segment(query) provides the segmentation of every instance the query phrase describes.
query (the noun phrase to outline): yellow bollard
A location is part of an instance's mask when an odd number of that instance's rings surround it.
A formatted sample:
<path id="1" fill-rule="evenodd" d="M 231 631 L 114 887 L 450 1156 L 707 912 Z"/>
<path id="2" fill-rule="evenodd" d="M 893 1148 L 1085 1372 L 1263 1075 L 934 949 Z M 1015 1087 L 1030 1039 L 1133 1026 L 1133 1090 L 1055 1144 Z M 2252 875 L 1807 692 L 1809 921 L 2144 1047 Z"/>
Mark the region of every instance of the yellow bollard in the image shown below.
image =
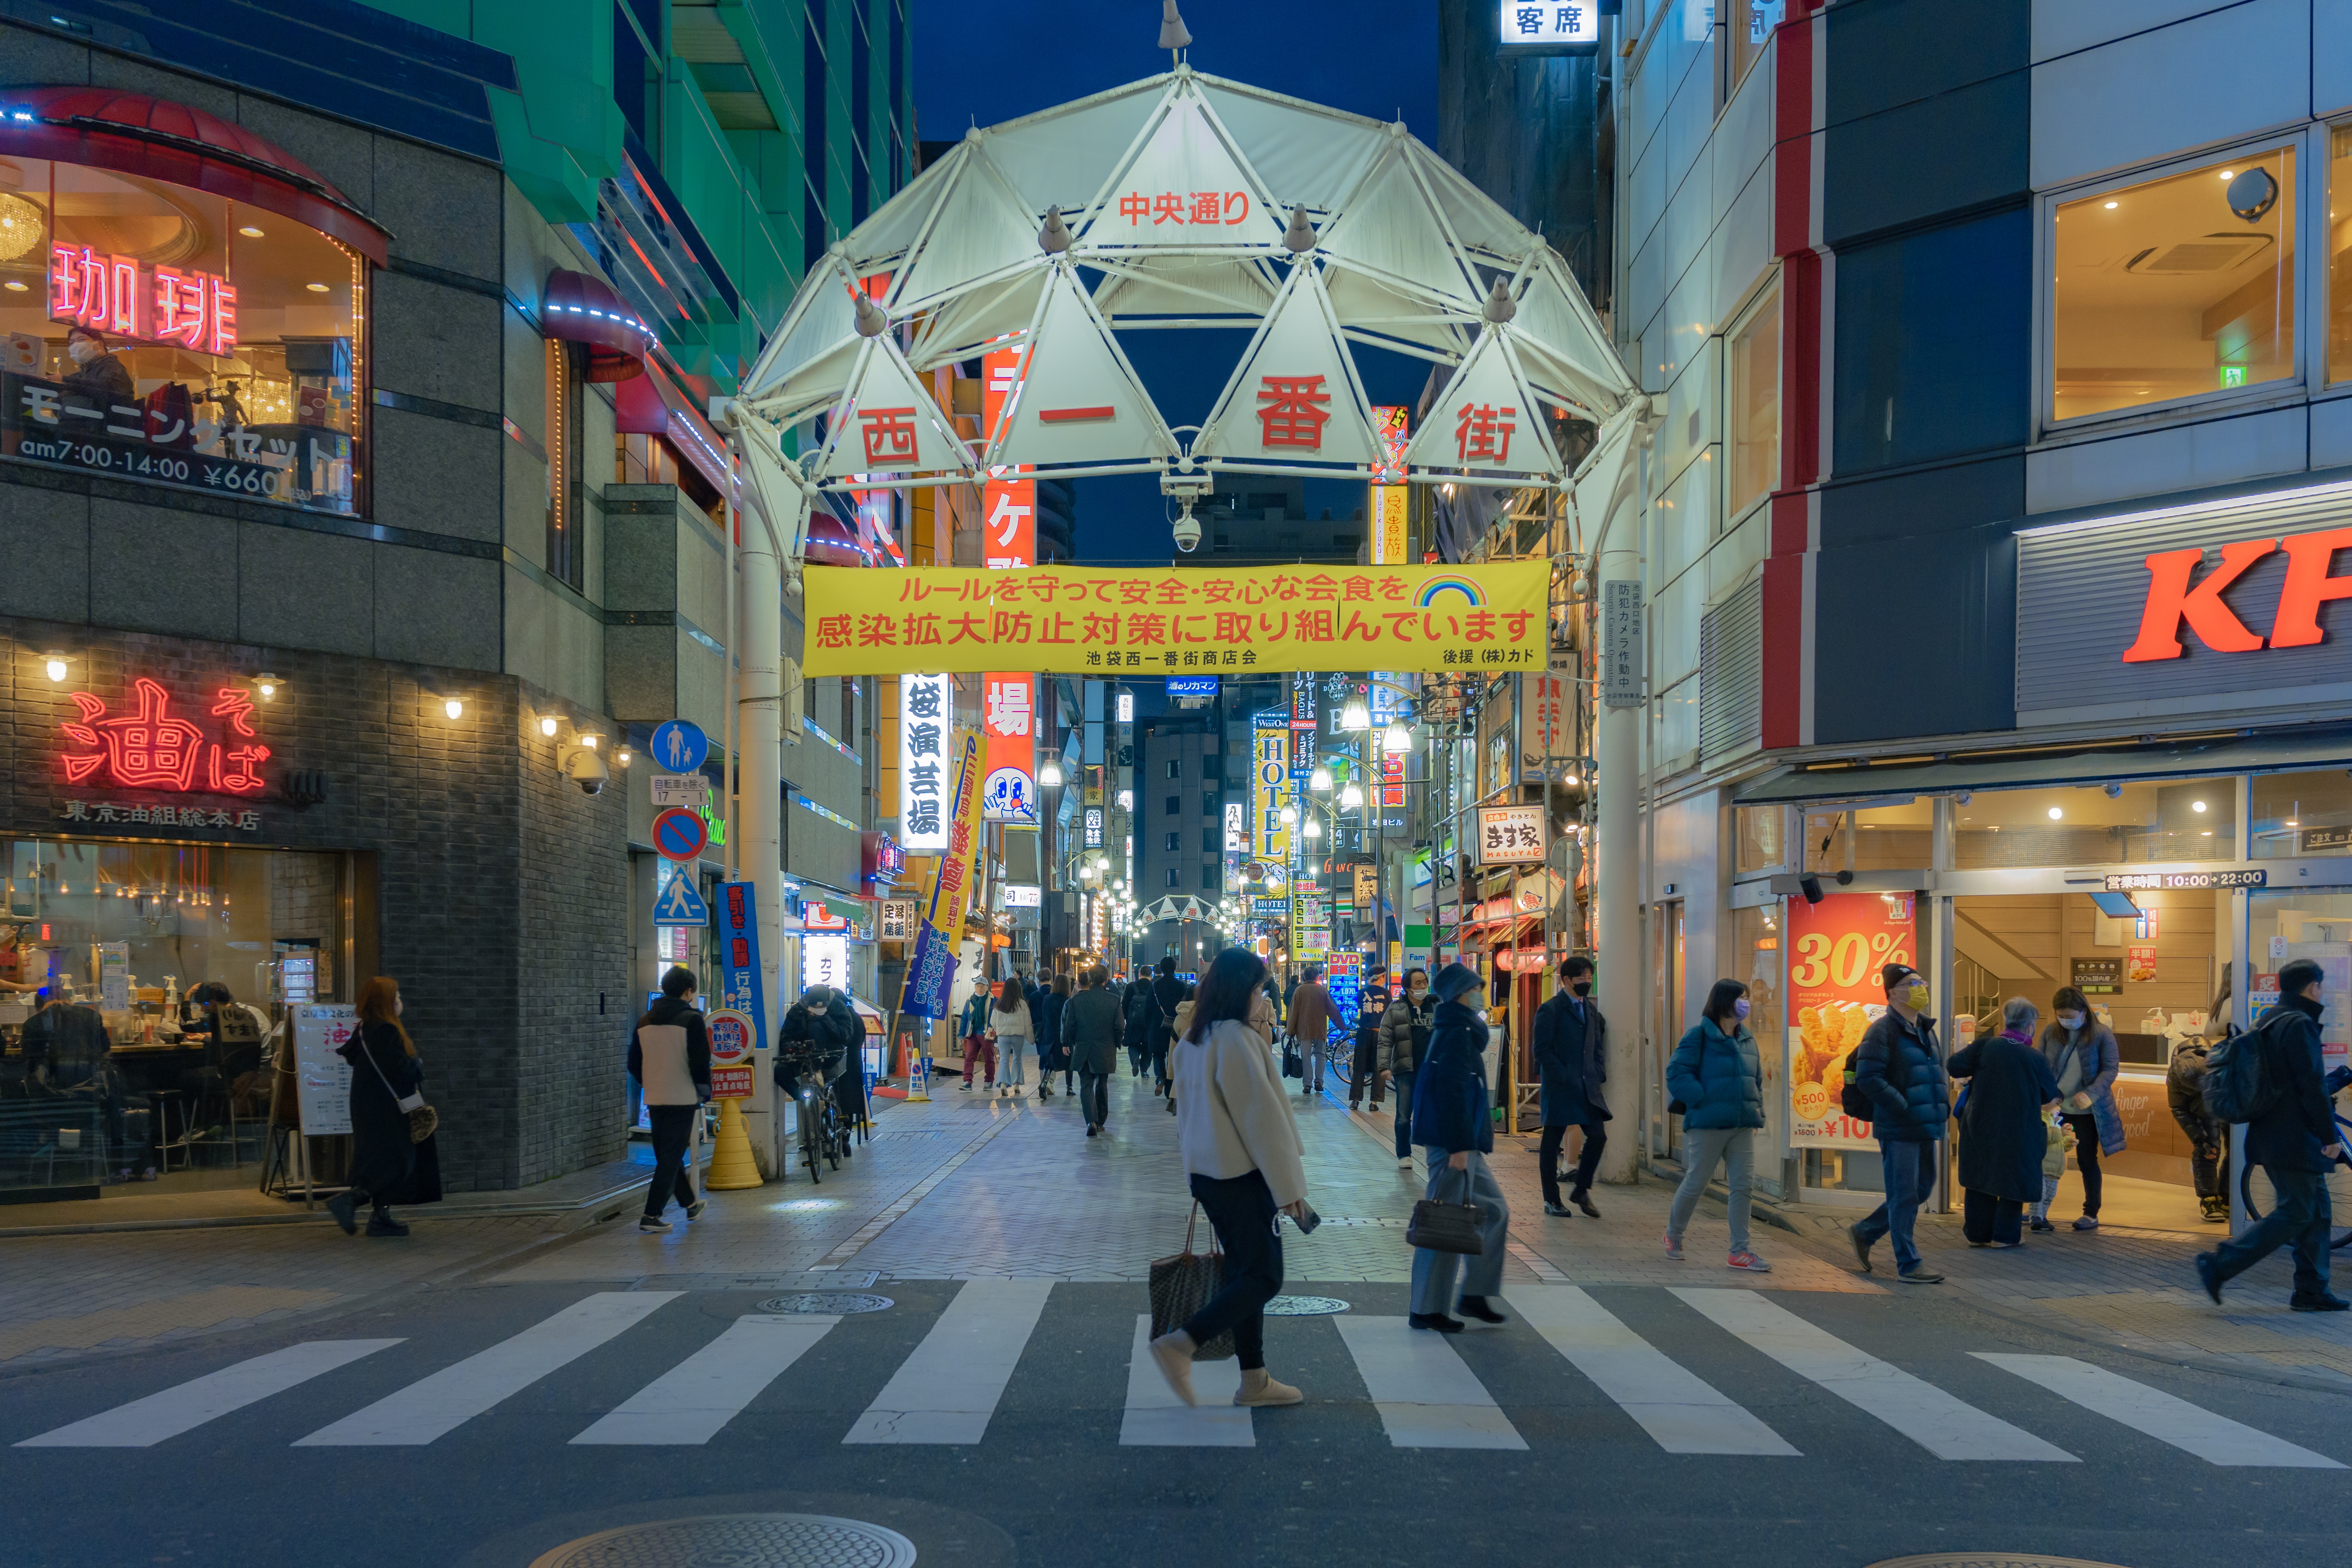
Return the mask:
<path id="1" fill-rule="evenodd" d="M 720 1114 L 713 1157 L 702 1182 L 705 1191 L 733 1190 L 757 1187 L 763 1184 L 750 1149 L 748 1132 L 739 1100 L 730 1098 L 720 1100 Z"/>

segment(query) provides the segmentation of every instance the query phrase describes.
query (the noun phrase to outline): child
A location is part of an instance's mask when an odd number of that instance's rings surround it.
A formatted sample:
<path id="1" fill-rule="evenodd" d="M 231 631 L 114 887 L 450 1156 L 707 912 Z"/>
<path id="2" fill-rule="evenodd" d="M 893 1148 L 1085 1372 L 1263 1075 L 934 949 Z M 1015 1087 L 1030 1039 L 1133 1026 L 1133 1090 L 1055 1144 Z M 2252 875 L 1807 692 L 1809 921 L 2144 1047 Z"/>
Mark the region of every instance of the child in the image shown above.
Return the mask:
<path id="1" fill-rule="evenodd" d="M 2074 1135 L 2061 1119 L 2062 1110 L 2045 1113 L 2045 1150 L 2042 1162 L 2042 1196 L 2039 1202 L 2030 1205 L 2030 1230 L 2038 1233 L 2053 1232 L 2055 1228 L 2047 1219 L 2049 1209 L 2056 1198 L 2065 1165 L 2066 1154 L 2074 1141 Z"/>

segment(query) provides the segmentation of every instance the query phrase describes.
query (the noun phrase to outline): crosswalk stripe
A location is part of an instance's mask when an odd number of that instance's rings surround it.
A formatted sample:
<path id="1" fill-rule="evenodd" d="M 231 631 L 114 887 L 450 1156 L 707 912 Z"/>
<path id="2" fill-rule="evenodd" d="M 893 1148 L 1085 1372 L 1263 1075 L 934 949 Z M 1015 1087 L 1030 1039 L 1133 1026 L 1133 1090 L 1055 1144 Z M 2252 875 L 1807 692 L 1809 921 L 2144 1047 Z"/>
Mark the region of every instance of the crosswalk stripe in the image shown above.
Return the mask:
<path id="1" fill-rule="evenodd" d="M 1392 1447 L 1526 1450 L 1528 1445 L 1479 1380 L 1443 1336 L 1410 1328 L 1407 1318 L 1346 1315 L 1332 1320 L 1370 1391 Z"/>
<path id="2" fill-rule="evenodd" d="M 397 1339 L 306 1342 L 259 1356 L 15 1444 L 19 1447 L 145 1447 L 174 1436 L 403 1341 Z"/>
<path id="3" fill-rule="evenodd" d="M 1054 1283 L 1051 1279 L 976 1279 L 966 1282 L 935 1324 L 844 1438 L 846 1444 L 971 1444 L 979 1442 L 1028 1342 Z"/>
<path id="4" fill-rule="evenodd" d="M 1151 1321 L 1149 1313 L 1138 1315 L 1131 1349 L 1127 1398 L 1120 1436 L 1121 1446 L 1188 1447 L 1255 1447 L 1252 1410 L 1231 1404 L 1241 1384 L 1238 1359 L 1194 1362 L 1192 1380 L 1198 1405 L 1187 1406 L 1171 1392 L 1149 1351 Z"/>
<path id="5" fill-rule="evenodd" d="M 708 1443 L 727 1423 L 841 1320 L 832 1315 L 745 1316 L 740 1317 L 719 1336 L 570 1440 L 572 1445 L 698 1445 Z"/>
<path id="6" fill-rule="evenodd" d="M 358 1412 L 298 1440 L 294 1446 L 420 1446 L 429 1443 L 625 1331 L 682 1292 L 599 1292 L 493 1346 L 404 1387 Z"/>
<path id="7" fill-rule="evenodd" d="M 2071 1357 L 1975 1351 L 1974 1356 L 2049 1389 L 2064 1399 L 2219 1466 L 2315 1468 L 2346 1468 L 2340 1462 L 2215 1414 L 2156 1389 Z"/>
<path id="8" fill-rule="evenodd" d="M 1743 1407 L 1643 1340 L 1580 1289 L 1573 1286 L 1532 1286 L 1507 1289 L 1506 1299 L 1543 1338 L 1670 1453 L 1794 1457 L 1800 1452 Z"/>
<path id="9" fill-rule="evenodd" d="M 2078 1462 L 2076 1457 L 2010 1423 L 1979 1410 L 1946 1392 L 1835 1338 L 1752 1290 L 1675 1288 L 1671 1292 L 1729 1332 L 1783 1366 L 1885 1423 L 1944 1460 Z"/>

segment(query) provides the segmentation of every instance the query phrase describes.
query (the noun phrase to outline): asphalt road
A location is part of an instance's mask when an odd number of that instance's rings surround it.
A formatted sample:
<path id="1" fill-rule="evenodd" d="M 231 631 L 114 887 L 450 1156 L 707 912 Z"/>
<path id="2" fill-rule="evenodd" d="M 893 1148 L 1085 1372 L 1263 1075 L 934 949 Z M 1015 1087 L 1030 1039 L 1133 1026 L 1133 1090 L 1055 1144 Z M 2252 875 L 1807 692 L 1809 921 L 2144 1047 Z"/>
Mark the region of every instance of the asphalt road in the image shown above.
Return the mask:
<path id="1" fill-rule="evenodd" d="M 1349 1313 L 1274 1321 L 1268 1361 L 1309 1396 L 1291 1410 L 1175 1412 L 1150 1374 L 1129 1380 L 1141 1287 L 1020 1281 L 882 1282 L 889 1309 L 828 1319 L 762 1313 L 762 1293 L 498 1285 L 429 1291 L 379 1309 L 0 1378 L 0 1564 L 524 1565 L 560 1544 L 628 1523 L 741 1511 L 835 1514 L 897 1530 L 927 1564 L 1446 1565 L 1488 1560 L 1633 1564 L 1862 1564 L 1923 1551 L 2034 1552 L 2146 1568 L 2330 1563 L 2351 1528 L 2352 1398 L 2164 1366 L 2032 1331 L 1928 1292 L 1894 1297 L 1718 1289 L 1696 1273 L 1691 1289 L 1534 1287 L 1514 1299 L 1511 1325 L 1443 1342 L 1402 1330 L 1403 1286 L 1329 1285 Z"/>

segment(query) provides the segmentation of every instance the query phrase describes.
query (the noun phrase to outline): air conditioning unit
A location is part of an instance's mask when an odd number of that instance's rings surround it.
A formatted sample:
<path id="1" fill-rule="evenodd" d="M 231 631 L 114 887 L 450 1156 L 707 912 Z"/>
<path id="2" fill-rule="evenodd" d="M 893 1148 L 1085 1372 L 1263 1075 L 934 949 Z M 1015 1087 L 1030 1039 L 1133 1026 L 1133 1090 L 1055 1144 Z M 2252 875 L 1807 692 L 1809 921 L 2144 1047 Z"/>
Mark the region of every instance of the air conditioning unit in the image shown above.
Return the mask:
<path id="1" fill-rule="evenodd" d="M 2136 254 L 2125 265 L 2125 269 L 2137 275 L 2176 276 L 2216 274 L 2230 271 L 2251 261 L 2273 241 L 2268 235 L 2217 233 L 2165 245 L 2151 247 Z"/>

